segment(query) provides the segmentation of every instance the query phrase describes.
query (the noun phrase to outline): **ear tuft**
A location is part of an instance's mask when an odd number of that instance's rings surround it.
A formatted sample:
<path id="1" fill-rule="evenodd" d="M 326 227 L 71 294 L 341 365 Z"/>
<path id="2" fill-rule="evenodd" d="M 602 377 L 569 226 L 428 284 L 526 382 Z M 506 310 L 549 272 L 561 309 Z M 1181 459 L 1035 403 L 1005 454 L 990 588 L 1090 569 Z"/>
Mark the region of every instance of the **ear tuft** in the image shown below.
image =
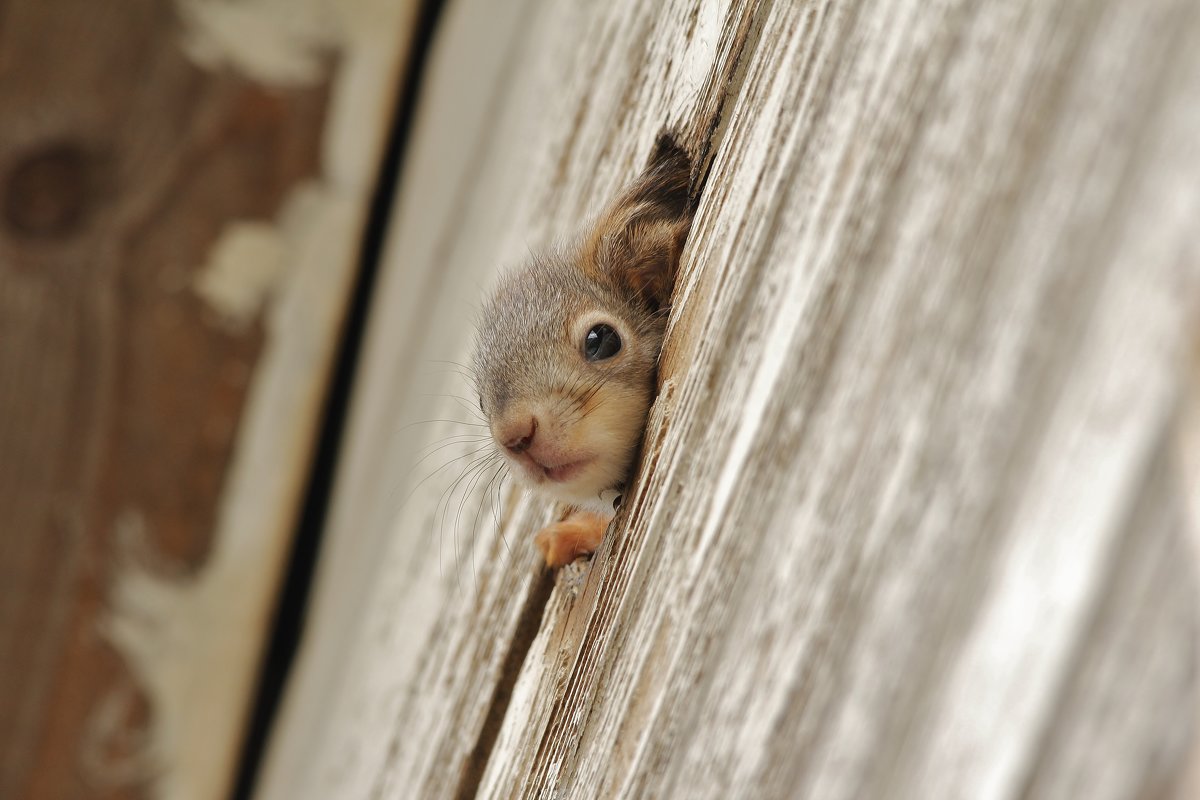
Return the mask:
<path id="1" fill-rule="evenodd" d="M 658 139 L 646 169 L 614 202 L 601 217 L 584 247 L 584 268 L 609 275 L 634 298 L 642 301 L 655 311 L 669 306 L 680 256 L 689 231 L 694 207 L 690 194 L 692 165 L 691 159 L 670 134 L 664 134 Z"/>

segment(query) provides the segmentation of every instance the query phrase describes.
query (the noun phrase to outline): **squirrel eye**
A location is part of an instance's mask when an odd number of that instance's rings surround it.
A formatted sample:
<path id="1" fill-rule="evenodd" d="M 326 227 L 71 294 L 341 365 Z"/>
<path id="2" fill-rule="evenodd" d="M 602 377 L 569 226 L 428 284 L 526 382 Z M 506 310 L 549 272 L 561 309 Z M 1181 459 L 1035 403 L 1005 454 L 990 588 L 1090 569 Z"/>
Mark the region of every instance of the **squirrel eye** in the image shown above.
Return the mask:
<path id="1" fill-rule="evenodd" d="M 622 344 L 620 337 L 611 326 L 602 323 L 594 326 L 586 334 L 583 348 L 585 357 L 590 361 L 596 361 L 608 359 L 617 354 L 621 348 Z"/>

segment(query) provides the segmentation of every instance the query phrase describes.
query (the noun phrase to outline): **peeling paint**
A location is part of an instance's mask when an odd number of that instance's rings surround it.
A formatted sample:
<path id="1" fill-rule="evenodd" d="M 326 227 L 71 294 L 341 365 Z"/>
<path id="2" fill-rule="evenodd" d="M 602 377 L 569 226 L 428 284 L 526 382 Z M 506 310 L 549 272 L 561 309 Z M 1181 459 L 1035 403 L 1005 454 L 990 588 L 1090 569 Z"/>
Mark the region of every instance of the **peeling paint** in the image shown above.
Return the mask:
<path id="1" fill-rule="evenodd" d="M 227 324 L 236 329 L 243 329 L 258 316 L 279 284 L 286 278 L 294 264 L 305 258 L 305 254 L 321 247 L 321 242 L 312 235 L 324 229 L 321 218 L 327 214 L 325 190 L 320 184 L 311 182 L 292 190 L 276 222 L 240 221 L 227 226 L 213 247 L 208 260 L 193 278 L 192 288 Z"/>
<path id="2" fill-rule="evenodd" d="M 225 227 L 189 286 L 225 323 L 236 328 L 261 319 L 266 341 L 253 373 L 231 463 L 225 478 L 208 560 L 196 571 L 181 570 L 154 551 L 155 535 L 138 509 L 127 509 L 115 523 L 116 553 L 107 611 L 98 623 L 99 631 L 125 662 L 134 683 L 114 687 L 92 707 L 81 755 L 86 779 L 99 786 L 147 786 L 151 797 L 173 800 L 214 800 L 228 796 L 266 630 L 312 443 L 312 435 L 349 290 L 369 189 L 374 183 L 405 34 L 412 21 L 414 3 L 388 0 L 175 0 L 183 24 L 182 47 L 203 69 L 235 70 L 264 85 L 291 86 L 332 78 L 319 178 L 293 188 L 275 221 L 240 220 Z M 147 727 L 129 730 L 130 711 L 140 692 L 151 708 Z M 338 69 L 329 77 L 327 53 L 338 53 Z"/>
<path id="3" fill-rule="evenodd" d="M 322 382 L 348 284 L 349 269 L 334 269 L 354 245 L 355 218 L 361 213 L 350 200 L 314 183 L 295 189 L 276 225 L 240 223 L 229 227 L 199 283 L 213 307 L 242 322 L 252 318 L 267 297 L 264 321 L 270 343 L 255 371 L 233 464 L 226 478 L 211 555 L 201 569 L 190 574 L 153 550 L 154 536 L 135 509 L 123 514 L 116 523 L 116 569 L 101 633 L 123 657 L 139 688 L 153 708 L 144 748 L 125 765 L 111 765 L 96 772 L 152 780 L 157 797 L 169 800 L 215 800 L 226 792 L 269 611 L 274 575 L 278 574 L 308 446 L 305 425 L 315 418 Z M 105 698 L 93 709 L 94 754 L 114 729 L 111 710 L 120 698 Z M 250 263 L 256 259 L 288 264 L 286 273 Z"/>
<path id="4" fill-rule="evenodd" d="M 227 227 L 214 247 L 210 262 L 196 275 L 192 288 L 227 321 L 237 328 L 244 328 L 257 315 L 268 293 L 283 272 L 285 244 L 277 228 L 271 224 L 252 222 L 243 222 Z"/>
<path id="5" fill-rule="evenodd" d="M 415 15 L 416 0 L 174 0 L 182 25 L 181 47 L 196 65 L 212 71 L 232 70 L 262 84 L 284 88 L 314 85 L 322 80 L 331 65 L 330 56 L 336 55 L 337 66 L 322 154 L 327 177 L 335 185 L 362 188 L 370 178 L 386 127 L 363 124 L 365 120 L 380 119 L 390 108 L 387 101 L 398 73 L 398 57 Z"/>
<path id="6" fill-rule="evenodd" d="M 198 65 L 211 70 L 232 69 L 265 84 L 288 86 L 311 85 L 322 77 L 322 55 L 341 41 L 336 11 L 325 0 L 258 0 L 254 2 L 230 2 L 226 0 L 178 0 L 177 7 L 184 24 L 183 49 Z"/>

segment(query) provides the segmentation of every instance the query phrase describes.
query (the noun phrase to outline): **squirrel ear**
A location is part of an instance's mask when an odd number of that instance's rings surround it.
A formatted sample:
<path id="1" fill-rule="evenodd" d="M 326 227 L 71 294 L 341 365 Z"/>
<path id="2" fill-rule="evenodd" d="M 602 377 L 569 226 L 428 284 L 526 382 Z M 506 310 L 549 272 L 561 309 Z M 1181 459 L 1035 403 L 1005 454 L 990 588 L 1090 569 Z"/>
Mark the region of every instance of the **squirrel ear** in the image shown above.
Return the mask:
<path id="1" fill-rule="evenodd" d="M 690 226 L 690 217 L 681 221 L 630 222 L 616 239 L 620 242 L 610 249 L 612 257 L 608 265 L 610 271 L 631 296 L 644 300 L 656 311 L 670 305 L 680 257 Z"/>
<path id="2" fill-rule="evenodd" d="M 601 217 L 584 246 L 584 268 L 610 275 L 632 295 L 643 299 L 656 310 L 669 306 L 681 252 L 689 231 L 694 207 L 690 196 L 691 162 L 685 151 L 665 134 L 658 141 L 648 167 L 639 178 L 624 191 Z"/>

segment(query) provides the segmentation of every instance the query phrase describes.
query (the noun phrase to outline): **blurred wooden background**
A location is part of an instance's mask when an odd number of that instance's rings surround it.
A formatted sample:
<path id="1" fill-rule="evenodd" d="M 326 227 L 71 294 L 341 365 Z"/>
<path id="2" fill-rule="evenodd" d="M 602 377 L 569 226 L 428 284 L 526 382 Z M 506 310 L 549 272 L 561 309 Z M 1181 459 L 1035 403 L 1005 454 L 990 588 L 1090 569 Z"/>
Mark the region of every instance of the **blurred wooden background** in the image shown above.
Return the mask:
<path id="1" fill-rule="evenodd" d="M 415 3 L 386 0 L 280 2 L 17 0 L 0 4 L 0 523 L 0 798 L 223 797 L 231 788 L 259 665 L 307 475 L 333 357 L 358 264 L 366 214 L 394 109 Z"/>
<path id="2" fill-rule="evenodd" d="M 1200 325 L 1200 10 L 1193 1 L 851 2 L 363 0 L 10 0 L 0 4 L 0 748 L 0 798 L 225 798 L 234 791 L 260 674 L 330 392 L 350 389 L 350 409 L 301 649 L 258 774 L 256 798 L 474 797 L 1195 798 L 1197 589 L 1187 507 L 1200 508 L 1195 433 L 1200 399 L 1188 367 Z M 553 576 L 540 569 L 529 536 L 552 510 L 485 476 L 461 480 L 466 444 L 415 466 L 425 449 L 469 423 L 470 389 L 446 362 L 466 362 L 471 307 L 496 271 L 573 228 L 637 170 L 661 128 L 674 127 L 712 168 L 685 259 L 640 475 L 600 553 Z M 356 380 L 333 377 L 356 282 L 379 256 Z M 382 254 L 364 244 L 392 130 L 405 145 Z M 419 16 L 437 14 L 431 50 L 412 78 L 420 92 L 410 130 L 395 124 Z"/>

